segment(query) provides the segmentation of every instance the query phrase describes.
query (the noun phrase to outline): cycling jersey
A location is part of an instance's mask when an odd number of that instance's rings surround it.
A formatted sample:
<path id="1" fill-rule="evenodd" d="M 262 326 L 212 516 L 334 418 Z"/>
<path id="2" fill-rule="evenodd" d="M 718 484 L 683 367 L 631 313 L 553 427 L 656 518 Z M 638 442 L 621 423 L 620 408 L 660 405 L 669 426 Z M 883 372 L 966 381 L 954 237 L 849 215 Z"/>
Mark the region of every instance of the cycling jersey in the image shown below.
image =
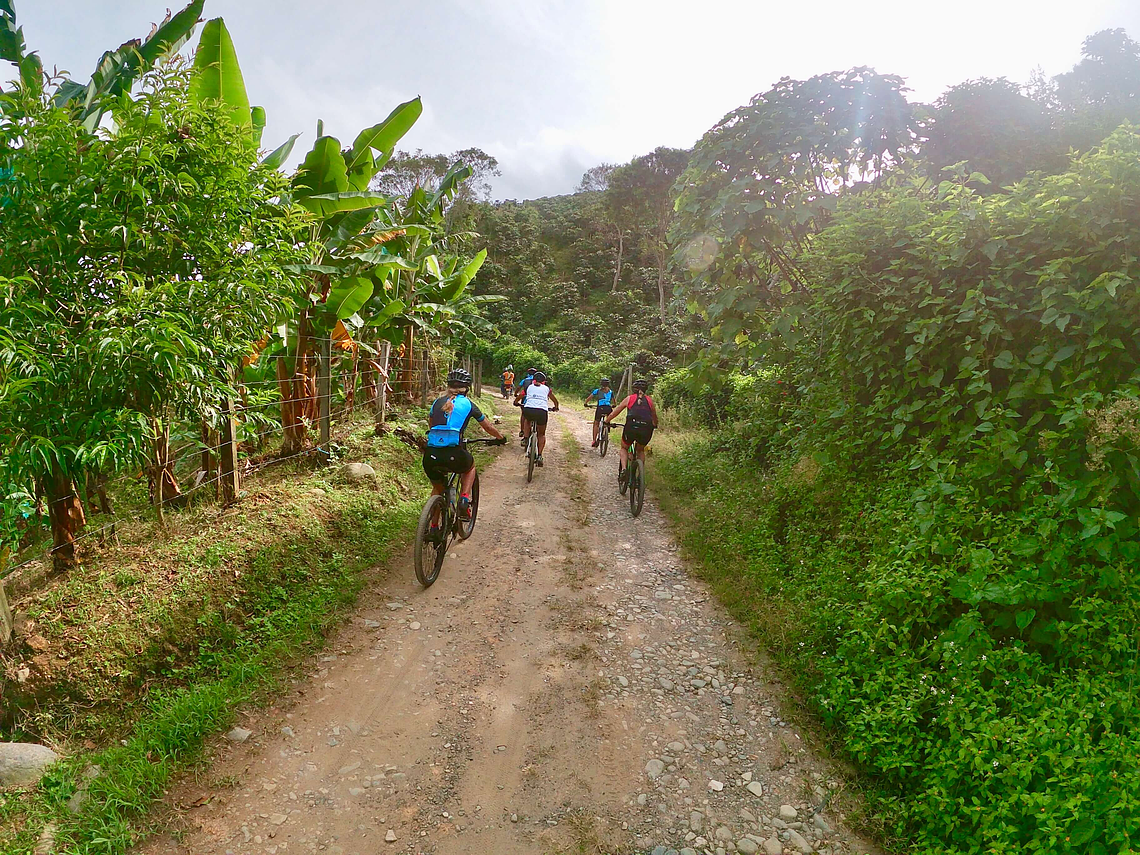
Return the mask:
<path id="1" fill-rule="evenodd" d="M 429 415 L 429 428 L 427 438 L 427 446 L 439 448 L 460 446 L 463 441 L 463 432 L 472 418 L 481 423 L 486 417 L 465 395 L 455 395 L 447 394 L 434 402 Z"/>
<path id="2" fill-rule="evenodd" d="M 524 390 L 528 388 L 533 382 L 533 375 L 527 375 L 520 383 L 518 386 L 518 390 Z"/>
<path id="3" fill-rule="evenodd" d="M 526 388 L 526 395 L 523 404 L 524 409 L 532 409 L 549 410 L 549 397 L 551 390 L 550 386 L 545 384 L 531 383 Z"/>
<path id="4" fill-rule="evenodd" d="M 514 373 L 509 371 L 505 371 L 502 375 L 502 381 L 504 386 L 513 386 L 514 378 Z"/>
<path id="5" fill-rule="evenodd" d="M 632 421 L 651 426 L 654 424 L 654 414 L 649 397 L 643 393 L 630 395 L 626 401 L 626 407 L 628 411 L 627 421 Z"/>
<path id="6" fill-rule="evenodd" d="M 599 387 L 590 394 L 596 398 L 598 407 L 611 406 L 613 398 L 614 392 L 612 388 L 602 394 Z"/>

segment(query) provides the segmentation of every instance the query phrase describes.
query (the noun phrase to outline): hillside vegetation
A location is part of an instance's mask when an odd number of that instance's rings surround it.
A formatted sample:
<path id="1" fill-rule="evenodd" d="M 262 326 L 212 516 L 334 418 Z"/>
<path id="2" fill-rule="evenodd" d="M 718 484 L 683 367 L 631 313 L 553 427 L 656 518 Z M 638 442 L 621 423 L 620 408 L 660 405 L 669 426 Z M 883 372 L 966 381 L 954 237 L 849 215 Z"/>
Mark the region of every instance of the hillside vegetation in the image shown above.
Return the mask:
<path id="1" fill-rule="evenodd" d="M 667 322 L 649 354 L 626 348 L 678 420 L 704 427 L 656 464 L 662 495 L 719 594 L 788 667 L 837 748 L 863 771 L 869 794 L 867 822 L 902 851 L 931 853 L 1130 852 L 1140 840 L 1136 683 L 1140 537 L 1140 128 L 1140 47 L 1119 30 L 1086 39 L 1082 61 L 1070 72 L 1023 88 L 1004 80 L 966 81 L 929 106 L 908 103 L 902 79 L 863 68 L 782 82 L 724 118 L 695 147 L 672 189 L 673 310 L 689 314 Z M 590 291 L 567 290 L 563 309 L 521 325 L 543 354 L 558 380 L 563 340 L 577 343 L 584 358 L 608 357 L 585 340 L 580 316 L 606 300 L 600 270 Z M 510 208 L 541 228 L 559 222 L 546 201 Z M 599 239 L 573 238 L 574 261 L 601 258 Z M 581 194 L 557 201 L 562 210 L 587 205 Z M 589 377 L 589 366 L 572 363 L 561 374 Z M 545 236 L 530 251 L 560 245 Z"/>

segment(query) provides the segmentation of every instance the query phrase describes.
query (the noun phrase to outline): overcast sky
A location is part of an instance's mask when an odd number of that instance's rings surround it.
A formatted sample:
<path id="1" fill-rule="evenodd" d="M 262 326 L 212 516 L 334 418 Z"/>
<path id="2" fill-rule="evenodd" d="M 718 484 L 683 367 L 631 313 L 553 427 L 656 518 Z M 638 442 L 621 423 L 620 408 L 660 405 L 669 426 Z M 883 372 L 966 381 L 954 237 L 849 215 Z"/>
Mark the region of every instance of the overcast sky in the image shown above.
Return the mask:
<path id="1" fill-rule="evenodd" d="M 503 174 L 493 185 L 496 198 L 531 198 L 571 191 L 586 168 L 603 161 L 622 162 L 661 145 L 689 147 L 719 118 L 783 76 L 800 77 L 862 64 L 907 78 L 913 100 L 933 100 L 944 88 L 969 78 L 1003 76 L 1023 82 L 1037 65 L 1050 75 L 1069 69 L 1078 58 L 1083 36 L 1108 27 L 1123 27 L 1140 40 L 1140 0 L 954 0 L 880 4 L 755 0 L 465 0 L 206 0 L 205 17 L 224 17 L 237 48 L 251 102 L 267 107 L 267 147 L 300 130 L 299 155 L 312 144 L 316 119 L 324 118 L 326 132 L 349 142 L 359 129 L 384 117 L 399 102 L 421 94 L 426 112 L 400 146 L 435 152 L 477 146 L 498 158 Z M 15 0 L 29 48 L 39 51 L 46 67 L 59 66 L 86 82 L 101 52 L 144 34 L 165 14 L 165 0 Z"/>

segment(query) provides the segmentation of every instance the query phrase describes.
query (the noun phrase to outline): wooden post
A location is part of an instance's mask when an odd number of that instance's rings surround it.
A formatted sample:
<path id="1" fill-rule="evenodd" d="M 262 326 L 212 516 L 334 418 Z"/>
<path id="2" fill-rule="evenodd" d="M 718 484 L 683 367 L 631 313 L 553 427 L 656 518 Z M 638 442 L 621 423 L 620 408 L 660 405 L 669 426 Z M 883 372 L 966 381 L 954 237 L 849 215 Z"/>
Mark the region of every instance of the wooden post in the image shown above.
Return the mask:
<path id="1" fill-rule="evenodd" d="M 320 342 L 320 350 L 318 366 L 318 402 L 319 408 L 320 442 L 319 462 L 323 465 L 329 462 L 331 455 L 330 439 L 331 431 L 331 338 L 326 336 Z"/>
<path id="2" fill-rule="evenodd" d="M 391 343 L 384 340 L 382 347 L 380 376 L 378 378 L 378 390 L 376 398 L 377 410 L 377 425 L 384 425 L 386 421 L 387 384 Z"/>
<path id="3" fill-rule="evenodd" d="M 222 400 L 222 417 L 219 434 L 219 456 L 218 460 L 222 502 L 227 506 L 235 502 L 239 493 L 239 472 L 237 464 L 237 451 L 236 426 L 233 401 L 228 397 Z"/>
<path id="4" fill-rule="evenodd" d="M 482 396 L 482 385 L 483 363 L 483 359 L 478 359 L 475 363 L 476 367 L 474 379 L 475 381 L 475 392 L 477 397 Z"/>
<path id="5" fill-rule="evenodd" d="M 429 351 L 426 346 L 421 348 L 421 363 L 422 367 L 421 372 L 421 405 L 426 408 L 429 404 Z"/>
<path id="6" fill-rule="evenodd" d="M 6 644 L 10 641 L 13 631 L 13 617 L 6 596 L 4 586 L 4 577 L 7 568 L 9 553 L 9 548 L 5 547 L 0 550 L 0 644 Z"/>

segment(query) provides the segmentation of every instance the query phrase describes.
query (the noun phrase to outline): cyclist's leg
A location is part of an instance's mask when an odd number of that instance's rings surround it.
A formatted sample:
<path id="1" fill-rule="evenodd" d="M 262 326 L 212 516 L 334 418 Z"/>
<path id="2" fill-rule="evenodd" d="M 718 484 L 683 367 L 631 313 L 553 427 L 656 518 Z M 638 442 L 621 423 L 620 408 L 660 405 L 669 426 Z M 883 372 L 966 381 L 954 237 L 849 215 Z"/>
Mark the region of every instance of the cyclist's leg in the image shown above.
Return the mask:
<path id="1" fill-rule="evenodd" d="M 601 419 L 601 413 L 596 410 L 595 412 L 595 416 L 592 427 L 592 445 L 596 446 L 598 441 Z"/>
<path id="2" fill-rule="evenodd" d="M 619 460 L 619 471 L 624 471 L 628 463 L 628 445 L 624 436 L 624 434 L 618 444 Z"/>
<path id="3" fill-rule="evenodd" d="M 540 423 L 536 425 L 538 433 L 537 446 L 538 454 L 541 458 L 546 442 L 546 425 Z"/>

